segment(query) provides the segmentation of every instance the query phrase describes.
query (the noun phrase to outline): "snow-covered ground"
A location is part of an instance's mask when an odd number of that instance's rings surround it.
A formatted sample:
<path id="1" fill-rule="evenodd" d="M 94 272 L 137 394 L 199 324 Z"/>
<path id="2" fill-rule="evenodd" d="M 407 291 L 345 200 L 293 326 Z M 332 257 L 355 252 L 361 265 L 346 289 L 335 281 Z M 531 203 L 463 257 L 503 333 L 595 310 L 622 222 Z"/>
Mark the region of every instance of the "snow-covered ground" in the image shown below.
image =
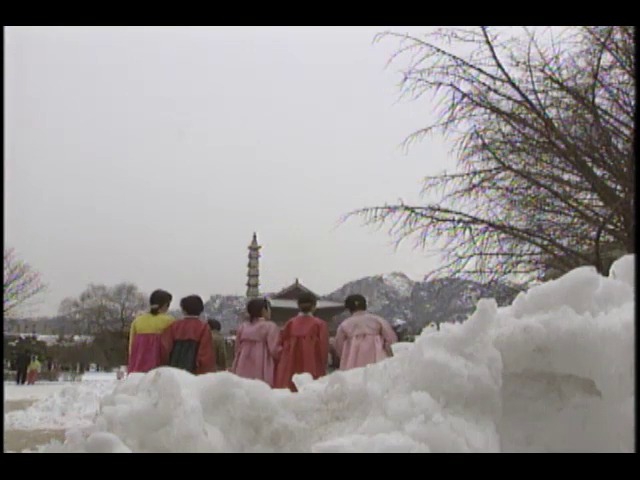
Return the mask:
<path id="1" fill-rule="evenodd" d="M 482 300 L 471 318 L 461 325 L 443 324 L 440 331 L 427 327 L 414 343 L 397 345 L 395 357 L 367 368 L 335 373 L 314 382 L 306 375 L 297 377 L 300 393 L 270 389 L 260 382 L 242 379 L 225 372 L 196 377 L 184 372 L 164 367 L 148 374 L 133 374 L 124 381 L 84 381 L 37 403 L 39 422 L 80 428 L 69 428 L 64 446 L 51 444 L 46 451 L 85 452 L 249 452 L 254 451 L 347 452 L 351 451 L 394 452 L 600 451 L 631 452 L 634 448 L 634 304 L 634 256 L 627 256 L 615 263 L 610 277 L 601 277 L 589 266 L 520 294 L 512 306 L 499 309 L 493 300 Z M 20 417 L 10 419 L 16 425 Z"/>
<path id="2" fill-rule="evenodd" d="M 23 410 L 16 410 L 5 414 L 4 419 L 5 430 L 17 429 L 22 430 L 49 430 L 85 427 L 92 425 L 99 408 L 99 403 L 102 397 L 112 392 L 117 382 L 115 373 L 85 373 L 80 382 L 39 382 L 34 385 L 17 385 L 12 382 L 4 382 L 5 401 L 12 401 L 29 400 L 35 403 Z"/>
<path id="3" fill-rule="evenodd" d="M 10 401 L 33 400 L 39 400 L 56 393 L 66 386 L 70 385 L 70 383 L 60 382 L 39 382 L 34 385 L 23 385 L 19 386 L 14 383 L 16 382 L 4 382 L 4 401 Z"/>

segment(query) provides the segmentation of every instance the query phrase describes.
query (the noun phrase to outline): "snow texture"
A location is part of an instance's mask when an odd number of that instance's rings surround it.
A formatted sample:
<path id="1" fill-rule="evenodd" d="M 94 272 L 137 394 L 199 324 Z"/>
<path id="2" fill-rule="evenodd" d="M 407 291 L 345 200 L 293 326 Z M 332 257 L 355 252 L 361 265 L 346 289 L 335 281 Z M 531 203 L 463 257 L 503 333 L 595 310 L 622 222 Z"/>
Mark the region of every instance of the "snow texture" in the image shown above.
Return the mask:
<path id="1" fill-rule="evenodd" d="M 5 385 L 5 391 L 8 395 L 7 400 L 35 400 L 34 404 L 23 410 L 15 410 L 4 415 L 5 429 L 19 429 L 23 430 L 42 429 L 63 429 L 87 427 L 93 425 L 102 397 L 113 392 L 116 382 L 115 374 L 96 374 L 84 374 L 82 382 L 74 383 L 53 382 L 27 386 Z"/>

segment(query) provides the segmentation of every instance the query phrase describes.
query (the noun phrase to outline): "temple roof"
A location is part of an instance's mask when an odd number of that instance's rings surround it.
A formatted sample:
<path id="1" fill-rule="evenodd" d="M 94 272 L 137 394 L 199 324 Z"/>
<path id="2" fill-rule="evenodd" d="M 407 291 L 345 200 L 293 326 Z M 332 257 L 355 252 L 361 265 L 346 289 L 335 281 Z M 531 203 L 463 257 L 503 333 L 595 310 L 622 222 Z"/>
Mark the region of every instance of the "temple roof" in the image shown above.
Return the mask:
<path id="1" fill-rule="evenodd" d="M 298 306 L 297 300 L 287 299 L 273 298 L 269 299 L 272 307 L 277 308 L 295 309 L 296 311 L 299 307 Z M 344 304 L 342 303 L 325 300 L 318 300 L 316 305 L 316 309 L 323 309 L 327 308 L 344 309 Z"/>
<path id="2" fill-rule="evenodd" d="M 276 293 L 271 297 L 274 299 L 280 299 L 297 300 L 300 294 L 305 293 L 313 295 L 318 300 L 319 296 L 306 287 L 301 284 L 297 278 L 294 283 Z"/>

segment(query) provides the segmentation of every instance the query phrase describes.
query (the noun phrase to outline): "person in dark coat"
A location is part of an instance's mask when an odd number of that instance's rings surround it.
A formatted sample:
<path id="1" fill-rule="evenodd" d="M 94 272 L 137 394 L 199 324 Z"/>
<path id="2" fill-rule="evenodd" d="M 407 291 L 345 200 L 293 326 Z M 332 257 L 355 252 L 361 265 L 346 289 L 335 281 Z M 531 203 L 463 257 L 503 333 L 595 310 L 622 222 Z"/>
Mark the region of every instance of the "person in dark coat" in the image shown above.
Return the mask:
<path id="1" fill-rule="evenodd" d="M 31 360 L 31 355 L 29 351 L 26 350 L 19 353 L 17 357 L 16 366 L 16 385 L 25 385 L 27 378 L 27 372 L 29 364 Z"/>
<path id="2" fill-rule="evenodd" d="M 211 335 L 208 325 L 199 319 L 204 309 L 204 304 L 200 296 L 191 295 L 181 300 L 180 305 L 184 315 L 183 319 L 175 321 L 161 333 L 161 354 L 162 364 L 176 368 L 186 370 L 193 374 L 198 375 L 216 371 L 215 353 Z"/>
<path id="3" fill-rule="evenodd" d="M 208 319 L 208 325 L 211 331 L 213 345 L 216 356 L 216 371 L 223 371 L 227 370 L 226 342 L 225 339 L 221 333 L 221 325 L 219 321 L 214 319 Z"/>

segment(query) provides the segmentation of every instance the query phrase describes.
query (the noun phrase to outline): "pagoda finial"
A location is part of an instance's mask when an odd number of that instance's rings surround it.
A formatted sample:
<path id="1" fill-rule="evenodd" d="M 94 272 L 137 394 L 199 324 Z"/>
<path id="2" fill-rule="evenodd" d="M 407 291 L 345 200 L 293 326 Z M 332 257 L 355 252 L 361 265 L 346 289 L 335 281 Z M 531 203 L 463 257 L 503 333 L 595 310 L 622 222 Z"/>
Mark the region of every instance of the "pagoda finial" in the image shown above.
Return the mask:
<path id="1" fill-rule="evenodd" d="M 248 298 L 254 298 L 259 296 L 259 266 L 260 250 L 262 247 L 258 244 L 256 231 L 253 235 L 252 241 L 249 247 L 248 279 L 246 284 L 247 288 L 246 294 Z"/>
<path id="2" fill-rule="evenodd" d="M 260 246 L 258 244 L 257 237 L 257 233 L 255 232 L 254 231 L 252 241 L 250 246 L 255 248 L 256 247 L 260 248 Z"/>

